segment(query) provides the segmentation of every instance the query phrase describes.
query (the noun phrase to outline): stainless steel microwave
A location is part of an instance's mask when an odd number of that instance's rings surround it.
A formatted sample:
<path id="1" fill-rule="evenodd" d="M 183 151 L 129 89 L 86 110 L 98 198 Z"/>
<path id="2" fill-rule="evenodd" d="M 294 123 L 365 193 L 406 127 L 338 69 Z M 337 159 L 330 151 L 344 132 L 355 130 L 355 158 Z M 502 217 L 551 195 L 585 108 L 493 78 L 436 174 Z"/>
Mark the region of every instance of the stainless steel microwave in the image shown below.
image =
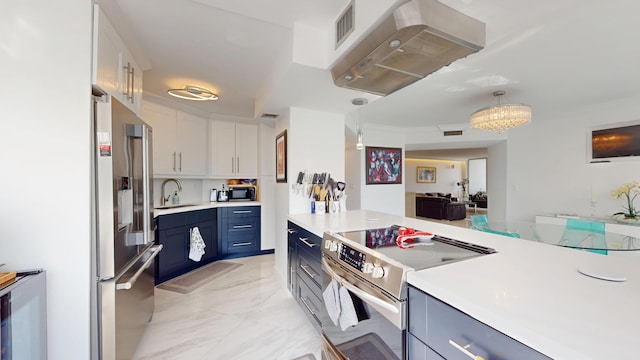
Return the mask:
<path id="1" fill-rule="evenodd" d="M 229 195 L 228 197 L 229 201 L 256 201 L 256 186 L 229 186 Z"/>

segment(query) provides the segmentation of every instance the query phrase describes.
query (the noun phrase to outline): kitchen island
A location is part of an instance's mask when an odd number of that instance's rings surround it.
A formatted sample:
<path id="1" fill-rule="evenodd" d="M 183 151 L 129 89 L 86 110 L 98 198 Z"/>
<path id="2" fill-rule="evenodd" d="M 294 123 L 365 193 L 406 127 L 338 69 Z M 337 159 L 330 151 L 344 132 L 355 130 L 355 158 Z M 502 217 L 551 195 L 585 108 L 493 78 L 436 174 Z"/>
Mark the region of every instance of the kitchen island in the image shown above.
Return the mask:
<path id="1" fill-rule="evenodd" d="M 409 284 L 463 312 L 483 323 L 554 359 L 590 359 L 599 358 L 616 359 L 635 358 L 637 339 L 637 327 L 640 322 L 639 304 L 640 294 L 640 274 L 637 263 L 627 257 L 608 256 L 481 232 L 440 223 L 389 215 L 370 211 L 358 210 L 335 214 L 306 214 L 290 215 L 289 220 L 320 237 L 326 231 L 347 231 L 402 225 L 496 249 L 497 253 L 409 273 L 408 280 Z M 583 275 L 577 270 L 596 267 L 627 277 L 623 282 L 606 281 Z"/>

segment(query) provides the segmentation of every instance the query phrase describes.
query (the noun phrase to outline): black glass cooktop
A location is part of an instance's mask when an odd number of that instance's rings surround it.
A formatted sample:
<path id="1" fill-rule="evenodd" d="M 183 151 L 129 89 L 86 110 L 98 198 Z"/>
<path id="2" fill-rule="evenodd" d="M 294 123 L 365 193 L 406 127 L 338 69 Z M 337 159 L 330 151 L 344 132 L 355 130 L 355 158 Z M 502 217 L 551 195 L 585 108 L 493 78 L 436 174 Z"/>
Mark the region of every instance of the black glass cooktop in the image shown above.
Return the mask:
<path id="1" fill-rule="evenodd" d="M 405 242 L 405 247 L 413 245 L 413 248 L 402 248 L 397 245 L 398 232 L 401 226 L 394 225 L 389 227 L 338 233 L 342 237 L 366 247 L 386 257 L 413 269 L 418 270 L 460 260 L 496 252 L 493 249 L 466 242 L 445 237 L 435 234 L 431 239 L 425 238 L 419 239 L 414 243 Z"/>

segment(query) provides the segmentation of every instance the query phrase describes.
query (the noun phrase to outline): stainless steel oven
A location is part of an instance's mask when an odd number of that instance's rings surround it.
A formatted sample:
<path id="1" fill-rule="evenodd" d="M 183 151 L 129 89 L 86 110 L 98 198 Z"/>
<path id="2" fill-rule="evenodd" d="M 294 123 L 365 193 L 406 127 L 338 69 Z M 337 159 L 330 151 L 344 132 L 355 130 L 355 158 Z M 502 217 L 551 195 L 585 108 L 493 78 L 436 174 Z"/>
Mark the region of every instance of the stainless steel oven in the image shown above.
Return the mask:
<path id="1" fill-rule="evenodd" d="M 389 227 L 341 233 L 325 233 L 322 242 L 323 294 L 325 306 L 321 316 L 323 345 L 322 359 L 343 360 L 406 359 L 407 302 L 408 298 L 406 276 L 410 272 L 495 252 L 491 249 L 461 241 L 426 233 L 416 233 L 412 230 L 395 225 Z M 399 240 L 398 235 L 407 234 Z"/>

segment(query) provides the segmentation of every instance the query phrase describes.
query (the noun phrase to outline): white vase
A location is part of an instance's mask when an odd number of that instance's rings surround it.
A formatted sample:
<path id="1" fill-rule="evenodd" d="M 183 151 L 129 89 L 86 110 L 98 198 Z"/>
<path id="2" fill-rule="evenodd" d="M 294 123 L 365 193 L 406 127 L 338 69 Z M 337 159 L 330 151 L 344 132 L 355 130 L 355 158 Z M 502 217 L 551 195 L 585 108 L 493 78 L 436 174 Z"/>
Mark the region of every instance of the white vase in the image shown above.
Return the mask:
<path id="1" fill-rule="evenodd" d="M 640 217 L 629 218 L 624 216 L 623 214 L 617 214 L 612 216 L 612 219 L 619 223 L 623 224 L 634 225 L 640 225 Z"/>

